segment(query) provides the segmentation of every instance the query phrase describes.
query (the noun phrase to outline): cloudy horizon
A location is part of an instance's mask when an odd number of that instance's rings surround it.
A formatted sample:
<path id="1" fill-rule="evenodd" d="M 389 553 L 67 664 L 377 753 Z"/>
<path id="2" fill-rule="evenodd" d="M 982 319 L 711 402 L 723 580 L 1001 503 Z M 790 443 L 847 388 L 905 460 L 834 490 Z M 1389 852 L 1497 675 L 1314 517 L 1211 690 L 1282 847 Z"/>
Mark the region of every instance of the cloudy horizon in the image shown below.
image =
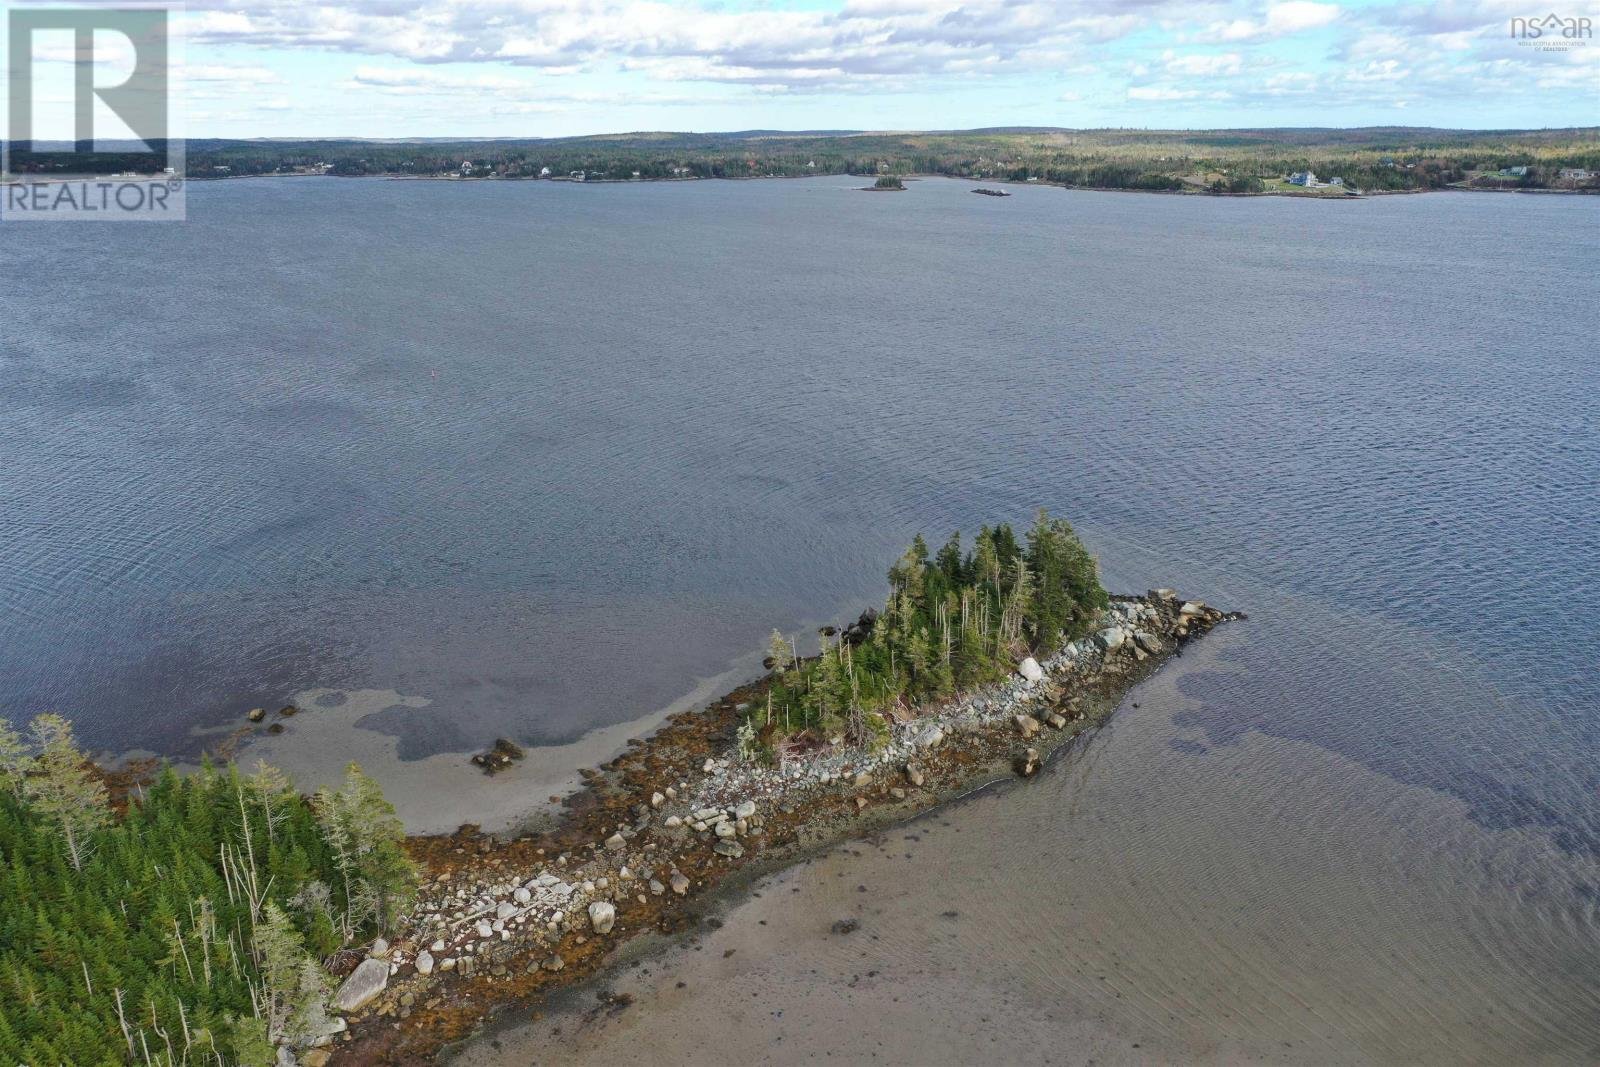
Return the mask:
<path id="1" fill-rule="evenodd" d="M 270 0 L 201 0 L 175 18 L 183 39 L 181 127 L 189 137 L 538 137 L 654 130 L 960 129 L 1002 126 L 1178 128 L 1428 126 L 1464 129 L 1590 126 L 1600 123 L 1600 44 L 1589 37 L 1558 51 L 1513 36 L 1511 19 L 1541 13 L 1516 0 L 1453 0 L 1441 4 L 1302 0 L 1176 3 L 1165 0 L 781 0 L 719 3 L 712 0 L 340 0 L 312 5 Z M 1568 9 L 1558 3 L 1555 14 L 1600 21 L 1593 6 Z M 37 56 L 51 59 L 47 41 L 35 43 Z"/>

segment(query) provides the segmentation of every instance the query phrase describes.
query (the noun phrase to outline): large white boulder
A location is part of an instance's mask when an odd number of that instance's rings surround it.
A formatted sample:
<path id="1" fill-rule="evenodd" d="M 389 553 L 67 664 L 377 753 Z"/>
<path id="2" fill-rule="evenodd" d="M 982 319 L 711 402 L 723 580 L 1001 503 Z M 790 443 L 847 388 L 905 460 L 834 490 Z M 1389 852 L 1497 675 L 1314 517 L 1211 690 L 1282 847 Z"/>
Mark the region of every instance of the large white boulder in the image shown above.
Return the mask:
<path id="1" fill-rule="evenodd" d="M 602 901 L 597 901 L 590 904 L 588 908 L 588 915 L 594 931 L 599 934 L 609 933 L 613 929 L 615 921 L 615 908 L 610 902 Z"/>
<path id="2" fill-rule="evenodd" d="M 341 1011 L 354 1011 L 363 1006 L 385 990 L 390 971 L 387 961 L 369 958 L 361 963 L 340 987 L 335 996 L 335 1007 Z"/>
<path id="3" fill-rule="evenodd" d="M 1096 636 L 1100 645 L 1107 651 L 1113 651 L 1121 647 L 1127 639 L 1127 631 L 1120 627 L 1114 627 L 1103 628 Z"/>
<path id="4" fill-rule="evenodd" d="M 1018 670 L 1022 677 L 1031 683 L 1040 682 L 1044 677 L 1044 672 L 1034 657 L 1030 656 L 1023 659 L 1019 665 Z"/>

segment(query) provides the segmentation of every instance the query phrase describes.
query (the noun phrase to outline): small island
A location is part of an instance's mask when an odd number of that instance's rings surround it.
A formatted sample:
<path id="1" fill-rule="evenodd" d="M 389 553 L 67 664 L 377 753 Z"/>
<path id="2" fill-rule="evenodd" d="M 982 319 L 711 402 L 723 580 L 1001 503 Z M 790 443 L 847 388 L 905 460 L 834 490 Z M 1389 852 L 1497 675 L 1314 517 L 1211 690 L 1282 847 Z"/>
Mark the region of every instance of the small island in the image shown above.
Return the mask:
<path id="1" fill-rule="evenodd" d="M 555 822 L 494 836 L 467 825 L 449 836 L 409 837 L 375 782 L 352 763 L 341 786 L 305 798 L 286 775 L 262 763 L 251 775 L 208 759 L 188 776 L 148 763 L 112 774 L 90 763 L 60 716 L 40 715 L 26 738 L 0 723 L 0 859 L 14 876 L 0 881 L 0 922 L 8 931 L 8 982 L 33 994 L 0 997 L 0 1054 L 10 1062 L 175 1062 L 168 1042 L 184 1041 L 193 1067 L 418 1063 L 472 1033 L 497 1012 L 526 1006 L 603 970 L 617 945 L 641 933 L 689 928 L 712 891 L 916 814 L 999 778 L 1035 776 L 1053 753 L 1106 719 L 1133 685 L 1230 615 L 1165 589 L 1114 598 L 1101 587 L 1095 561 L 1070 525 L 1043 512 L 1020 535 L 1002 521 L 965 543 L 954 533 L 934 552 L 919 535 L 890 568 L 884 604 L 809 640 L 773 631 L 762 675 L 698 711 L 682 712 L 584 777 Z M 472 760 L 487 771 L 509 770 L 522 750 L 508 738 Z M 39 900 L 73 903 L 45 913 Z"/>
<path id="2" fill-rule="evenodd" d="M 890 175 L 885 175 L 877 178 L 873 186 L 863 187 L 863 191 L 906 191 L 901 177 Z"/>
<path id="3" fill-rule="evenodd" d="M 1011 195 L 1008 191 L 986 188 L 978 188 L 971 191 L 977 194 L 992 197 L 1007 197 Z"/>

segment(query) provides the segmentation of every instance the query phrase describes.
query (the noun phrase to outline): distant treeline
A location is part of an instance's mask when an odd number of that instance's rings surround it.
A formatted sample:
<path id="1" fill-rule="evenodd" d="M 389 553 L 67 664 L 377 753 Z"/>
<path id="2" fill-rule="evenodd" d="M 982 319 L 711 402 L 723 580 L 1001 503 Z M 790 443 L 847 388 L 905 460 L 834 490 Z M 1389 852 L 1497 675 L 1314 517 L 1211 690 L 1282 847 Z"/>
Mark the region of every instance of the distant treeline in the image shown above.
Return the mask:
<path id="1" fill-rule="evenodd" d="M 1365 190 L 1410 190 L 1439 188 L 1503 168 L 1526 167 L 1513 184 L 1536 188 L 1552 185 L 1567 167 L 1600 172 L 1600 129 L 1468 132 L 1412 128 L 1375 128 L 1360 130 L 1263 130 L 1183 131 L 1018 129 L 896 134 L 789 133 L 691 134 L 666 133 L 545 139 L 391 142 L 354 140 L 296 141 L 192 140 L 187 145 L 189 176 L 200 178 L 293 173 L 325 173 L 344 176 L 469 176 L 473 178 L 566 178 L 580 171 L 586 180 L 642 180 L 843 174 L 930 174 L 990 180 L 1036 181 L 1075 187 L 1157 190 L 1200 189 L 1215 192 L 1261 192 L 1260 181 L 1308 169 Z M 18 151 L 13 154 L 13 170 L 20 174 L 150 172 L 149 158 L 127 155 Z"/>

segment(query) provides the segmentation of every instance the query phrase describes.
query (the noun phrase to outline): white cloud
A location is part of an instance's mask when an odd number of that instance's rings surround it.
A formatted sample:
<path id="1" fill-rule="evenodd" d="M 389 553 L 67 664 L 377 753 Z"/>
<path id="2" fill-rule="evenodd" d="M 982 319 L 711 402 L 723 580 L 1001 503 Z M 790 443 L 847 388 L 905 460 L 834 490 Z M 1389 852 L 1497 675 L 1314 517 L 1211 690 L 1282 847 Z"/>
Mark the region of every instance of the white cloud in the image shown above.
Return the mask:
<path id="1" fill-rule="evenodd" d="M 1201 36 L 1202 40 L 1241 42 L 1279 38 L 1327 26 L 1341 18 L 1341 9 L 1337 4 L 1316 2 L 1312 0 L 1288 0 L 1269 6 L 1263 19 L 1242 18 L 1213 22 Z"/>
<path id="2" fill-rule="evenodd" d="M 1167 73 L 1183 76 L 1213 76 L 1234 75 L 1240 73 L 1243 67 L 1243 60 L 1239 53 L 1176 55 L 1168 51 L 1164 58 L 1164 65 Z"/>

